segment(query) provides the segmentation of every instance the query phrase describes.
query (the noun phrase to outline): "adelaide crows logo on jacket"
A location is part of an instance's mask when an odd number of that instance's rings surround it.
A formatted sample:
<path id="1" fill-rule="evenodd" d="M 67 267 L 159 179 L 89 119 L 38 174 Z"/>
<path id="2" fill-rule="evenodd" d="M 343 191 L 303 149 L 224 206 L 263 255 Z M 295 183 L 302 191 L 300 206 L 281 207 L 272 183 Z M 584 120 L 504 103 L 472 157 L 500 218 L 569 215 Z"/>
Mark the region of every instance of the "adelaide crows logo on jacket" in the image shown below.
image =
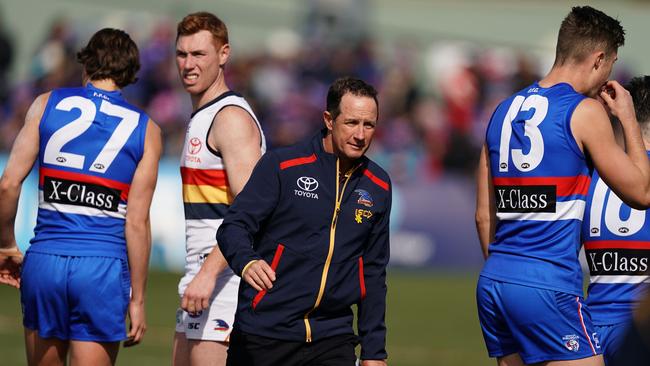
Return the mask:
<path id="1" fill-rule="evenodd" d="M 370 194 L 370 193 L 365 190 L 361 189 L 354 190 L 359 196 L 357 203 L 363 205 L 367 207 L 372 207 L 373 205 L 373 200 Z"/>

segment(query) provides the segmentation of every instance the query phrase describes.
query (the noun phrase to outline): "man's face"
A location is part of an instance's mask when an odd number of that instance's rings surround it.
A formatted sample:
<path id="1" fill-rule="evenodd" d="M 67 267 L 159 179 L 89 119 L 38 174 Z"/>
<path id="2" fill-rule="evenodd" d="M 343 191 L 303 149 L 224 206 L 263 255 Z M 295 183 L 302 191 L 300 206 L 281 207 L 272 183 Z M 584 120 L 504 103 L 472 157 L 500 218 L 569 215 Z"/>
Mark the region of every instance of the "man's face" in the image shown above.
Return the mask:
<path id="1" fill-rule="evenodd" d="M 180 78 L 183 85 L 187 92 L 193 95 L 199 94 L 205 92 L 208 88 L 214 84 L 222 71 L 221 67 L 227 60 L 229 53 L 229 44 L 219 45 L 210 32 L 206 30 L 203 30 L 191 35 L 180 36 L 176 43 L 176 62 Z"/>
<path id="2" fill-rule="evenodd" d="M 324 113 L 324 117 L 327 128 L 331 132 L 333 149 L 335 154 L 342 158 L 353 160 L 360 158 L 367 150 L 373 138 L 378 116 L 377 105 L 372 97 L 362 96 L 356 96 L 350 93 L 343 94 L 340 104 L 340 113 L 334 121 L 329 111 Z"/>

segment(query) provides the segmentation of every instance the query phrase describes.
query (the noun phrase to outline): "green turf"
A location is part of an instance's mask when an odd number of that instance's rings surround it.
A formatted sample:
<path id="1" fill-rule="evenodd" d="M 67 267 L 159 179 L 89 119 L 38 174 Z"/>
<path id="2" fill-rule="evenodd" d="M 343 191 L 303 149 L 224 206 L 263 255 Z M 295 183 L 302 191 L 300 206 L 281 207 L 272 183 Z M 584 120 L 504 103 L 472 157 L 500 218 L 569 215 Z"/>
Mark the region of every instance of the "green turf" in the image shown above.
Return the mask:
<path id="1" fill-rule="evenodd" d="M 478 366 L 495 364 L 486 355 L 478 324 L 474 296 L 475 276 L 421 273 L 412 273 L 392 271 L 389 276 L 388 312 L 387 316 L 389 364 L 393 366 Z M 177 304 L 176 287 L 179 274 L 151 272 L 148 286 L 147 309 L 148 330 L 143 343 L 135 348 L 121 349 L 117 365 L 169 365 L 171 358 L 171 344 Z M 18 292 L 6 286 L 0 286 L 0 365 L 25 365 Z"/>

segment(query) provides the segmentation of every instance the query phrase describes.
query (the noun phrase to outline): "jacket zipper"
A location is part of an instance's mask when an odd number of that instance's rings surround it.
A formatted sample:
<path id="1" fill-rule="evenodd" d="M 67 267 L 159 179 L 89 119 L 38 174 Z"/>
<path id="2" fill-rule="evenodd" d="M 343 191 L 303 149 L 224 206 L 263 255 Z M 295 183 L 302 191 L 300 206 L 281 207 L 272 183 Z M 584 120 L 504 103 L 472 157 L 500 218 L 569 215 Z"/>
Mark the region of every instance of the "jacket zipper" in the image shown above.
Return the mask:
<path id="1" fill-rule="evenodd" d="M 336 191 L 335 208 L 330 227 L 330 237 L 328 253 L 321 278 L 321 282 L 319 292 L 315 304 L 311 310 L 304 315 L 304 320 L 306 331 L 306 342 L 308 343 L 312 342 L 311 325 L 310 327 L 309 316 L 319 306 L 324 293 L 327 277 L 333 254 L 335 241 L 335 236 L 336 226 L 341 204 L 347 184 L 351 176 L 360 165 L 358 165 L 346 173 L 342 189 L 339 190 L 340 181 L 339 178 L 339 160 L 337 157 L 336 164 Z"/>

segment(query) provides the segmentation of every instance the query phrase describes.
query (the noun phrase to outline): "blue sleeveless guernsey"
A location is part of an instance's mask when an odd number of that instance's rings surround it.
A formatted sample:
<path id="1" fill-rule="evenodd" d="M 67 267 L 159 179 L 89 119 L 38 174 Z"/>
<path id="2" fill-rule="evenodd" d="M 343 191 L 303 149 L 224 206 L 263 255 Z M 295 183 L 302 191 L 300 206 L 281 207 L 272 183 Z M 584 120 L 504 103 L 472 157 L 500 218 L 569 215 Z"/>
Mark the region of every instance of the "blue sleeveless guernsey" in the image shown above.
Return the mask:
<path id="1" fill-rule="evenodd" d="M 624 204 L 618 196 L 608 188 L 602 179 L 594 171 L 582 231 L 582 236 L 586 256 L 591 276 L 588 291 L 587 303 L 591 311 L 594 325 L 610 325 L 628 321 L 640 296 L 645 290 L 650 277 L 648 275 L 650 255 L 650 210 L 635 210 Z"/>
<path id="2" fill-rule="evenodd" d="M 124 229 L 128 192 L 134 173 L 143 153 L 148 116 L 140 110 L 126 102 L 119 91 L 111 92 L 95 88 L 89 84 L 83 88 L 56 89 L 52 91 L 39 126 L 40 141 L 39 156 L 39 207 L 34 237 L 31 241 L 30 251 L 50 254 L 84 256 L 105 256 L 126 259 L 126 245 Z"/>
<path id="3" fill-rule="evenodd" d="M 498 221 L 496 227 L 495 240 L 489 247 L 489 256 L 480 275 L 493 279 L 582 296 L 582 274 L 578 259 L 580 244 L 580 231 L 590 179 L 589 167 L 571 132 L 570 123 L 573 112 L 578 104 L 585 98 L 566 83 L 561 83 L 545 89 L 536 83 L 507 99 L 498 106 L 491 119 L 486 136 Z"/>

